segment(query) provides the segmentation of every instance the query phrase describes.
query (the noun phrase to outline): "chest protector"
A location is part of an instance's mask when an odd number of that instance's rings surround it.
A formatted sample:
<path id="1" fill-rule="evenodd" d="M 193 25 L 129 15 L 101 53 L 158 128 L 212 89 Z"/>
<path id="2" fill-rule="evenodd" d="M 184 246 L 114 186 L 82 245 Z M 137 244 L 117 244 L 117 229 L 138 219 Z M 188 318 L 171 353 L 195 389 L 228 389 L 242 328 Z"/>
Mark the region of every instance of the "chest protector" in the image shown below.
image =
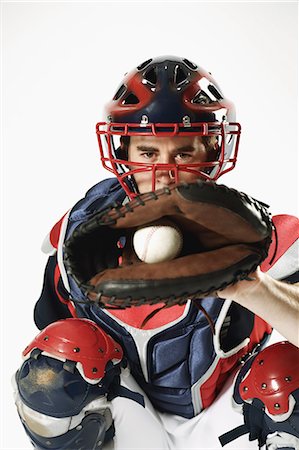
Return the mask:
<path id="1" fill-rule="evenodd" d="M 76 283 L 66 272 L 63 266 L 62 245 L 78 225 L 85 221 L 95 212 L 104 209 L 115 201 L 122 203 L 125 197 L 117 181 L 111 178 L 100 183 L 90 190 L 84 199 L 77 203 L 59 226 L 60 230 L 56 244 L 51 241 L 53 248 L 57 248 L 58 271 L 57 282 L 62 281 L 66 290 L 70 293 L 69 308 L 73 316 L 91 319 L 120 344 L 127 358 L 132 374 L 158 410 L 169 413 L 191 418 L 212 403 L 230 375 L 249 354 L 262 348 L 271 332 L 271 327 L 261 319 L 246 309 L 228 300 L 210 297 L 198 300 L 214 322 L 215 330 L 214 335 L 205 316 L 194 303 L 189 301 L 186 305 L 173 307 L 160 311 L 141 329 L 141 323 L 158 305 L 120 310 L 103 310 L 96 305 L 88 302 Z"/>

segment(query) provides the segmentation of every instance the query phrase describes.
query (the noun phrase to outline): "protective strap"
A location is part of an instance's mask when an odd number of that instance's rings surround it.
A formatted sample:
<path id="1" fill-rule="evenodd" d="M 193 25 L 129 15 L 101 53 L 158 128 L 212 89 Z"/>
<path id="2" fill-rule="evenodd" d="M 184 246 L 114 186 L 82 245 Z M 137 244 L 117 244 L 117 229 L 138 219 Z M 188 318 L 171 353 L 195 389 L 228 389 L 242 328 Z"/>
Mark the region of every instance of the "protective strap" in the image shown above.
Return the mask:
<path id="1" fill-rule="evenodd" d="M 233 441 L 241 436 L 246 434 L 249 433 L 249 429 L 248 429 L 247 425 L 243 424 L 229 431 L 218 437 L 222 447 Z"/>
<path id="2" fill-rule="evenodd" d="M 244 424 L 222 435 L 218 438 L 222 446 L 223 446 L 243 435 L 249 432 L 249 441 L 258 440 L 258 444 L 260 449 L 265 444 L 267 435 L 269 431 L 266 426 L 264 419 L 264 406 L 262 402 L 258 399 L 253 399 L 252 404 L 244 403 L 243 408 L 244 420 Z"/>
<path id="3" fill-rule="evenodd" d="M 144 396 L 141 394 L 132 391 L 127 388 L 116 383 L 113 383 L 113 385 L 110 385 L 109 392 L 107 396 L 107 400 L 110 401 L 117 397 L 122 397 L 133 400 L 134 401 L 145 407 Z"/>
<path id="4" fill-rule="evenodd" d="M 106 374 L 104 379 L 107 387 L 106 392 L 107 390 L 107 400 L 110 401 L 117 397 L 124 397 L 132 400 L 136 402 L 145 407 L 144 396 L 136 392 L 132 391 L 125 387 L 120 385 L 120 375 L 116 376 L 114 367 L 111 361 L 109 361 L 106 366 Z M 113 370 L 108 370 L 110 368 Z"/>
<path id="5" fill-rule="evenodd" d="M 115 376 L 114 371 L 107 371 L 105 378 L 106 383 L 109 388 L 107 388 L 107 400 L 110 401 L 117 397 L 123 397 L 134 401 L 145 407 L 144 396 L 136 392 L 132 391 L 125 387 L 120 385 L 120 376 Z M 109 367 L 111 362 L 106 365 Z"/>

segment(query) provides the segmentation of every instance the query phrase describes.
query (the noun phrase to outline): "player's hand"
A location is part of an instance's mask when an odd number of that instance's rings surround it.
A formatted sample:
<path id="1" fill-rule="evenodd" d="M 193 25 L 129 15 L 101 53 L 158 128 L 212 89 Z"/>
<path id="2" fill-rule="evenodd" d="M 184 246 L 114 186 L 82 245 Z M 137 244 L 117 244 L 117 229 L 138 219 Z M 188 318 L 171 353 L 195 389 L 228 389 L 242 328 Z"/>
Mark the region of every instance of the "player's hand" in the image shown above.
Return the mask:
<path id="1" fill-rule="evenodd" d="M 248 275 L 248 279 L 239 281 L 234 284 L 227 287 L 221 290 L 217 290 L 217 295 L 222 298 L 236 301 L 238 303 L 246 296 L 251 295 L 258 287 L 261 281 L 262 273 L 259 267 L 256 270 Z"/>

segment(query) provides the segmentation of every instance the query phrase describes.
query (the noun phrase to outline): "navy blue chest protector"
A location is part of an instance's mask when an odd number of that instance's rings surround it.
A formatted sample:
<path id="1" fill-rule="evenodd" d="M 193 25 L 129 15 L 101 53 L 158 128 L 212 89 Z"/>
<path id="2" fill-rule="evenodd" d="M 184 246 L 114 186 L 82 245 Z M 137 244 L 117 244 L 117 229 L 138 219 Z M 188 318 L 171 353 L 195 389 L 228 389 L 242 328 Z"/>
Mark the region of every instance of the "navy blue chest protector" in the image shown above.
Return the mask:
<path id="1" fill-rule="evenodd" d="M 73 279 L 65 273 L 64 288 L 70 293 L 70 298 L 81 302 L 75 304 L 77 317 L 88 318 L 96 322 L 122 346 L 132 374 L 158 410 L 191 418 L 212 403 L 227 378 L 238 365 L 240 359 L 265 342 L 270 331 L 270 327 L 246 309 L 227 300 L 211 297 L 199 300 L 215 324 L 216 334 L 213 334 L 204 314 L 191 302 L 186 306 L 184 314 L 176 320 L 148 333 L 145 340 L 143 330 L 133 329 L 96 305 L 89 303 Z M 78 225 L 87 220 L 96 212 L 104 209 L 115 203 L 123 203 L 125 194 L 116 179 L 108 179 L 98 184 L 88 191 L 85 197 L 76 204 L 69 214 L 65 234 L 66 240 Z M 49 280 L 36 309 L 36 322 L 38 326 L 46 326 L 45 322 L 37 318 L 42 316 L 41 303 L 45 309 L 46 301 L 41 298 L 47 298 L 46 292 L 50 285 Z M 50 301 L 54 304 L 53 297 L 54 287 Z M 141 336 L 143 340 L 142 346 L 140 342 Z"/>

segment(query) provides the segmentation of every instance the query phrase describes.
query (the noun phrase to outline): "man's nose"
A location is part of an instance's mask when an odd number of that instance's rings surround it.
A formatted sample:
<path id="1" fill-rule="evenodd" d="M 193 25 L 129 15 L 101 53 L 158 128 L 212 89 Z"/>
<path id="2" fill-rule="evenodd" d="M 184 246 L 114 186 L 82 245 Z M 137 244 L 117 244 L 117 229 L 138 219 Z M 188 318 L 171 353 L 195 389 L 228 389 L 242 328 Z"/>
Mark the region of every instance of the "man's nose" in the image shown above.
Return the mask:
<path id="1" fill-rule="evenodd" d="M 158 162 L 158 166 L 160 163 L 162 166 L 166 164 L 174 164 L 175 162 L 175 158 L 171 153 L 165 152 L 161 152 L 159 156 Z"/>
<path id="2" fill-rule="evenodd" d="M 176 179 L 175 173 L 175 169 L 173 165 L 174 164 L 167 163 L 163 163 L 165 164 L 158 164 L 155 169 L 156 180 L 157 180 L 162 183 L 167 185 L 175 182 L 175 177 Z"/>

